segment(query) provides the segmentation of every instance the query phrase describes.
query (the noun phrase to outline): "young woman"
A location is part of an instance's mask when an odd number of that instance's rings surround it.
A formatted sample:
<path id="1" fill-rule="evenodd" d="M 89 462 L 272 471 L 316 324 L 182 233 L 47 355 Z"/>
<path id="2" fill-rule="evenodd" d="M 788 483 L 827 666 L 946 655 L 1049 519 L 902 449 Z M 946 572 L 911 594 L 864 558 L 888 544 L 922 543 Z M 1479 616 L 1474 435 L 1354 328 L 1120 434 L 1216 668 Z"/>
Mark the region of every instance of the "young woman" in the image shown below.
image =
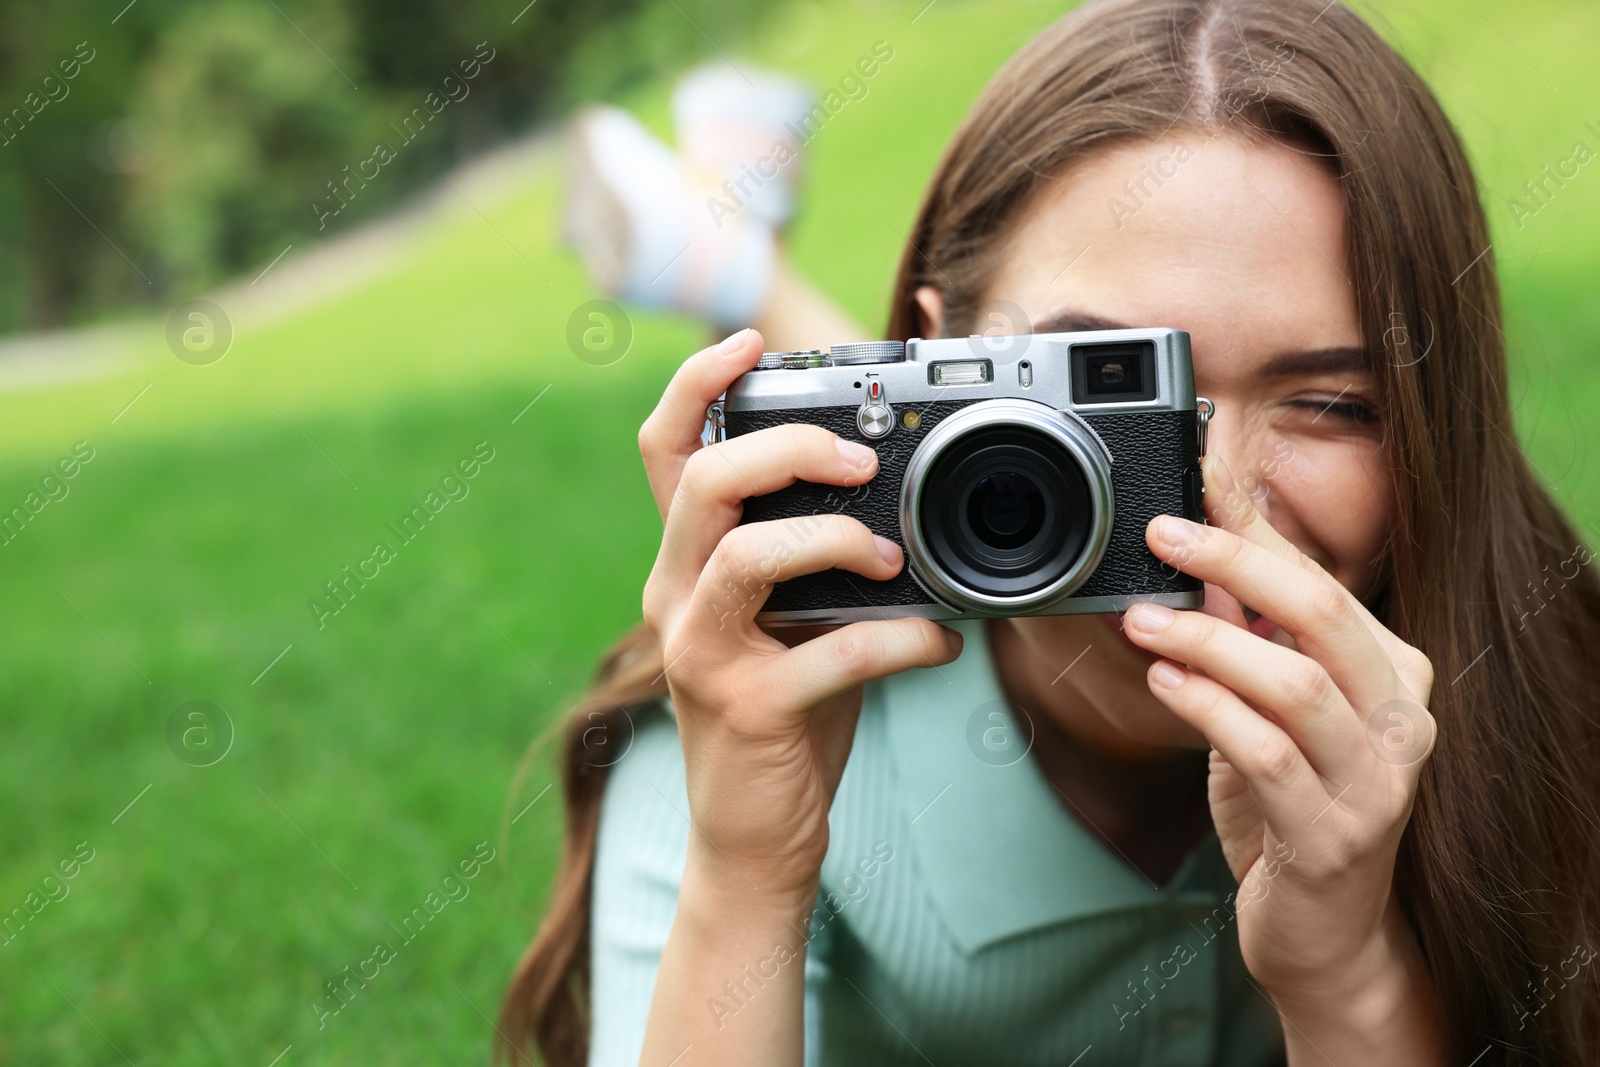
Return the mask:
<path id="1" fill-rule="evenodd" d="M 610 652 L 567 737 L 568 842 L 550 913 L 508 991 L 501 1028 L 513 1059 L 535 1047 L 548 1063 L 1365 1064 L 1596 1063 L 1600 1055 L 1595 969 L 1600 791 L 1591 769 L 1600 714 L 1600 591 L 1580 536 L 1558 511 L 1514 442 L 1494 258 L 1466 156 L 1436 101 L 1405 63 L 1348 9 L 1318 0 L 1111 0 L 1068 14 L 1011 60 L 979 99 L 936 171 L 899 266 L 886 337 L 966 336 L 1001 309 L 1025 331 L 1160 324 L 1190 331 L 1198 391 L 1215 402 L 1206 472 L 1208 526 L 1162 518 L 1146 530 L 1152 553 L 1207 583 L 1205 609 L 970 622 L 874 621 L 802 636 L 761 630 L 747 589 L 783 530 L 738 523 L 743 500 L 800 479 L 849 487 L 874 476 L 875 455 L 813 426 L 779 427 L 701 448 L 704 407 L 769 349 L 863 337 L 778 261 L 760 324 L 686 360 L 639 439 L 666 532 L 643 598 L 645 623 Z M 785 554 L 778 578 L 835 567 L 883 580 L 904 566 L 901 548 L 842 515 Z M 632 745 L 620 760 L 594 758 L 596 733 Z"/>

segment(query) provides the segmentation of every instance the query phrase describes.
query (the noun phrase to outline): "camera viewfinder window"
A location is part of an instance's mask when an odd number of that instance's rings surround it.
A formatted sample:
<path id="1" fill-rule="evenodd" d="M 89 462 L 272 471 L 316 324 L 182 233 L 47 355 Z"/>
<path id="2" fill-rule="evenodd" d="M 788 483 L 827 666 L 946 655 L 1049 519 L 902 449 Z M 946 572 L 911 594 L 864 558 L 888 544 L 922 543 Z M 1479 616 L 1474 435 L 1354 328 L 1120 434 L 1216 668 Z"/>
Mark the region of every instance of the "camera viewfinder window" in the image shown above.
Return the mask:
<path id="1" fill-rule="evenodd" d="M 1154 400 L 1156 396 L 1156 381 L 1153 344 L 1148 342 L 1075 345 L 1072 351 L 1073 397 L 1076 404 L 1096 404 Z"/>

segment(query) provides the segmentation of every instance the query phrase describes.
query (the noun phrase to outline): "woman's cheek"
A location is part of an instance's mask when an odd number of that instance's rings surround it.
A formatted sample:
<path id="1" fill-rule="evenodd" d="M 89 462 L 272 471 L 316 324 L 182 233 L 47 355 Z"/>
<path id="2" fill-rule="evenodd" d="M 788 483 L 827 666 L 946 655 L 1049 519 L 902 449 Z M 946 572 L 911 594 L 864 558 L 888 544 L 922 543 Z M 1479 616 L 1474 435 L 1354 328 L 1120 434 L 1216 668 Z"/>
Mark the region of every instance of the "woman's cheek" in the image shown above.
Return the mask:
<path id="1" fill-rule="evenodd" d="M 1357 596 L 1366 595 L 1377 574 L 1376 560 L 1387 538 L 1391 524 L 1392 496 L 1382 476 L 1382 456 L 1377 440 L 1360 439 L 1352 441 L 1321 441 L 1296 444 L 1294 454 L 1271 481 L 1272 511 L 1281 510 L 1296 529 L 1285 534 Z"/>

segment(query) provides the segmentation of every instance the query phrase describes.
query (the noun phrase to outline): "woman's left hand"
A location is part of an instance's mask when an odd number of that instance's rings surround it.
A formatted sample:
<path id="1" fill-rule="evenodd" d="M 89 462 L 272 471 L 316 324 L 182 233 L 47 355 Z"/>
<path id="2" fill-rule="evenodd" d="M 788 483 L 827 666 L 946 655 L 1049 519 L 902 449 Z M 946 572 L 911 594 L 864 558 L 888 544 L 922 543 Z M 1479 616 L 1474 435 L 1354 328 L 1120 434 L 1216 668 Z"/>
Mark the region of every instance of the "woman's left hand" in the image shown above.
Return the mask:
<path id="1" fill-rule="evenodd" d="M 1150 522 L 1146 540 L 1157 557 L 1212 586 L 1207 613 L 1137 605 L 1124 616 L 1125 631 L 1136 644 L 1163 657 L 1149 672 L 1150 689 L 1170 710 L 1203 733 L 1213 748 L 1209 792 L 1212 815 L 1228 862 L 1241 885 L 1235 903 L 1241 952 L 1250 972 L 1285 1014 L 1340 1012 L 1346 1026 L 1382 1026 L 1396 1011 L 1427 1005 L 1432 987 L 1392 886 L 1397 849 L 1411 812 L 1420 772 L 1433 747 L 1436 724 L 1426 709 L 1434 676 L 1429 658 L 1391 633 L 1347 589 L 1271 527 L 1216 457 L 1205 460 L 1209 527 L 1165 515 Z M 1235 599 L 1287 632 L 1293 649 L 1251 631 Z"/>

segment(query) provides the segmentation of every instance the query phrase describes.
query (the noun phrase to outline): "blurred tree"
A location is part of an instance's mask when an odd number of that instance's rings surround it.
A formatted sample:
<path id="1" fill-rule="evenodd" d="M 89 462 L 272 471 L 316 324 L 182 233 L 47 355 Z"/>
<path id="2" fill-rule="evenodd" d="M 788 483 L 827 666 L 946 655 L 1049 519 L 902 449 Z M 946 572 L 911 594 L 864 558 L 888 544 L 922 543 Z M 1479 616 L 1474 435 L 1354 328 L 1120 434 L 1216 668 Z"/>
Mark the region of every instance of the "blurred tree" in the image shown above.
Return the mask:
<path id="1" fill-rule="evenodd" d="M 115 82 L 131 74 L 131 35 L 107 32 L 106 15 L 81 2 L 58 5 L 12 4 L 0 5 L 0 191 L 6 214 L 0 233 L 9 269 L 0 278 L 0 328 L 58 324 L 76 306 L 86 303 L 118 303 L 150 294 L 150 287 L 118 249 L 129 245 L 119 226 L 120 202 L 117 188 L 97 174 L 85 151 L 98 117 L 113 109 L 122 90 Z"/>
<path id="2" fill-rule="evenodd" d="M 171 298 L 267 263 L 292 241 L 308 240 L 370 215 L 460 157 L 586 99 L 611 95 L 644 76 L 685 66 L 712 50 L 702 27 L 712 28 L 720 48 L 737 48 L 758 19 L 780 0 L 152 0 L 127 4 L 121 0 L 0 0 L 0 332 L 91 318 L 135 303 Z M 324 230 L 315 203 L 333 203 L 329 182 L 339 184 L 384 142 L 400 147 L 399 124 L 482 49 L 493 49 L 462 98 L 411 140 Z"/>
<path id="3" fill-rule="evenodd" d="M 352 59 L 323 58 L 288 21 L 262 2 L 232 1 L 188 9 L 164 33 L 145 64 L 125 118 L 114 128 L 108 154 L 127 173 L 129 224 L 140 242 L 159 262 L 163 289 L 187 290 L 223 274 L 269 261 L 316 219 L 310 204 L 327 196 L 324 186 L 371 149 L 376 94 L 363 94 L 349 81 L 364 74 Z M 297 23 L 321 49 L 343 55 L 346 33 L 337 6 Z"/>

